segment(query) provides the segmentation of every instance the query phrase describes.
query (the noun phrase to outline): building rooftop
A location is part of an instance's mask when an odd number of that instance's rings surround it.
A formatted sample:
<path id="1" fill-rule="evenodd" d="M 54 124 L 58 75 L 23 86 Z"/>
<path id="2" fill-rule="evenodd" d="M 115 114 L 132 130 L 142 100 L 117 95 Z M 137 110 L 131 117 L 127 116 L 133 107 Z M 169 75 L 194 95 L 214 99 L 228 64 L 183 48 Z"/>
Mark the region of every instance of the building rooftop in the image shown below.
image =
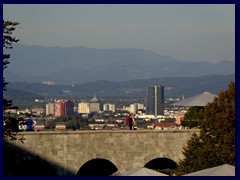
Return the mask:
<path id="1" fill-rule="evenodd" d="M 175 106 L 190 106 L 188 107 L 193 106 L 204 106 L 213 101 L 215 97 L 216 97 L 218 96 L 209 92 L 204 92 L 204 93 L 194 96 L 190 98 L 185 99 L 179 102 L 172 104 Z"/>
<path id="2" fill-rule="evenodd" d="M 90 103 L 100 103 L 99 99 L 96 97 L 96 95 L 94 95 L 94 96 L 90 101 Z"/>

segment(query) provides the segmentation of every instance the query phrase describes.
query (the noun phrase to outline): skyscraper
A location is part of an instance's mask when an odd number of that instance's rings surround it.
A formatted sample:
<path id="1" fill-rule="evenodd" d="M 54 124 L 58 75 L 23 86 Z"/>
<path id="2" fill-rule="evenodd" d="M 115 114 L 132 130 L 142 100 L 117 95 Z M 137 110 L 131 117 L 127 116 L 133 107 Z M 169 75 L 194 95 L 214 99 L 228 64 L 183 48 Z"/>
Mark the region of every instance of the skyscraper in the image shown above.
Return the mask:
<path id="1" fill-rule="evenodd" d="M 149 114 L 157 116 L 158 115 L 164 115 L 164 86 L 156 86 L 156 85 L 152 87 L 148 87 L 147 91 L 146 104 L 146 114 L 151 115 Z"/>

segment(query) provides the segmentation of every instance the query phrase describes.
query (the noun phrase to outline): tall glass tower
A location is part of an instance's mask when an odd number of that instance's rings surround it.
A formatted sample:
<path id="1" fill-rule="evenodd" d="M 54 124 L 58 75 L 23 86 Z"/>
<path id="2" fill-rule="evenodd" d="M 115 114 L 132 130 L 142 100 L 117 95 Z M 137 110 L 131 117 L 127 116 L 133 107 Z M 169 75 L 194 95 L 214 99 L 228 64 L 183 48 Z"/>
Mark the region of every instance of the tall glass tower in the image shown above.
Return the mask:
<path id="1" fill-rule="evenodd" d="M 154 116 L 160 115 L 164 115 L 164 86 L 156 86 L 156 85 L 152 87 L 148 87 L 147 91 L 146 104 L 146 114 L 151 115 L 156 115 Z"/>

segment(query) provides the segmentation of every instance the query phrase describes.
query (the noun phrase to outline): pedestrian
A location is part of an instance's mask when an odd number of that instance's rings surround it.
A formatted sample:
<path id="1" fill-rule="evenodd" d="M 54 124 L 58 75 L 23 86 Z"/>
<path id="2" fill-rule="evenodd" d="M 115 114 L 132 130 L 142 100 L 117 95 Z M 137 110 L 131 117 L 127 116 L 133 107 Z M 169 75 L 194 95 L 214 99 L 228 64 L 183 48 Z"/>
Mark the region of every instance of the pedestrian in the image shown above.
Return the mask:
<path id="1" fill-rule="evenodd" d="M 26 131 L 34 131 L 34 127 L 35 123 L 33 119 L 29 117 L 29 118 L 25 120 L 25 122 L 27 126 Z"/>
<path id="2" fill-rule="evenodd" d="M 133 119 L 130 113 L 127 113 L 127 115 L 124 122 L 125 128 L 129 130 L 132 130 L 133 124 Z"/>

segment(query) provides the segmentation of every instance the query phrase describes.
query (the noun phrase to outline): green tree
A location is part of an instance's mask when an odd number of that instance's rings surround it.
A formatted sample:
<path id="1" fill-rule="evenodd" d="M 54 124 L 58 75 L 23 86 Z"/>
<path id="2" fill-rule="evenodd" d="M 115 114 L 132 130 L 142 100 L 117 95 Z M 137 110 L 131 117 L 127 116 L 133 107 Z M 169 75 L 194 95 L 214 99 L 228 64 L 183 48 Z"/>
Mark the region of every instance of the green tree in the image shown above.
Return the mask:
<path id="1" fill-rule="evenodd" d="M 181 124 L 183 126 L 187 126 L 191 128 L 194 127 L 198 127 L 200 124 L 202 119 L 203 121 L 204 117 L 204 107 L 196 106 L 192 107 L 190 107 L 187 112 L 186 114 L 185 112 L 184 119 Z"/>
<path id="2" fill-rule="evenodd" d="M 204 112 L 204 120 L 201 121 L 200 128 L 200 132 L 199 136 L 194 134 L 188 142 L 186 147 L 184 147 L 183 152 L 185 159 L 181 160 L 178 165 L 177 174 L 180 175 L 189 173 L 212 167 L 220 165 L 225 164 L 235 165 L 235 83 L 231 82 L 228 87 L 227 91 L 221 91 L 212 103 L 206 104 Z"/>
<path id="3" fill-rule="evenodd" d="M 73 129 L 74 130 L 79 129 L 80 125 L 80 120 L 75 117 L 71 117 L 71 119 L 67 121 L 66 126 L 67 129 Z"/>
<path id="4" fill-rule="evenodd" d="M 17 107 L 13 106 L 12 101 L 7 99 L 3 98 L 3 117 L 4 131 L 4 135 L 3 139 L 6 141 L 7 140 L 16 140 L 16 134 L 18 130 L 18 121 L 17 117 L 12 115 L 9 111 L 13 109 L 17 109 Z M 19 24 L 19 23 L 16 22 L 6 21 L 3 20 L 3 66 L 3 70 L 6 69 L 8 64 L 9 64 L 10 54 L 8 53 L 7 52 L 8 49 L 12 49 L 12 46 L 13 44 L 18 42 L 19 40 L 12 36 L 14 29 L 15 31 L 15 26 Z M 3 91 L 6 91 L 6 87 L 8 83 L 5 80 L 3 76 Z"/>

